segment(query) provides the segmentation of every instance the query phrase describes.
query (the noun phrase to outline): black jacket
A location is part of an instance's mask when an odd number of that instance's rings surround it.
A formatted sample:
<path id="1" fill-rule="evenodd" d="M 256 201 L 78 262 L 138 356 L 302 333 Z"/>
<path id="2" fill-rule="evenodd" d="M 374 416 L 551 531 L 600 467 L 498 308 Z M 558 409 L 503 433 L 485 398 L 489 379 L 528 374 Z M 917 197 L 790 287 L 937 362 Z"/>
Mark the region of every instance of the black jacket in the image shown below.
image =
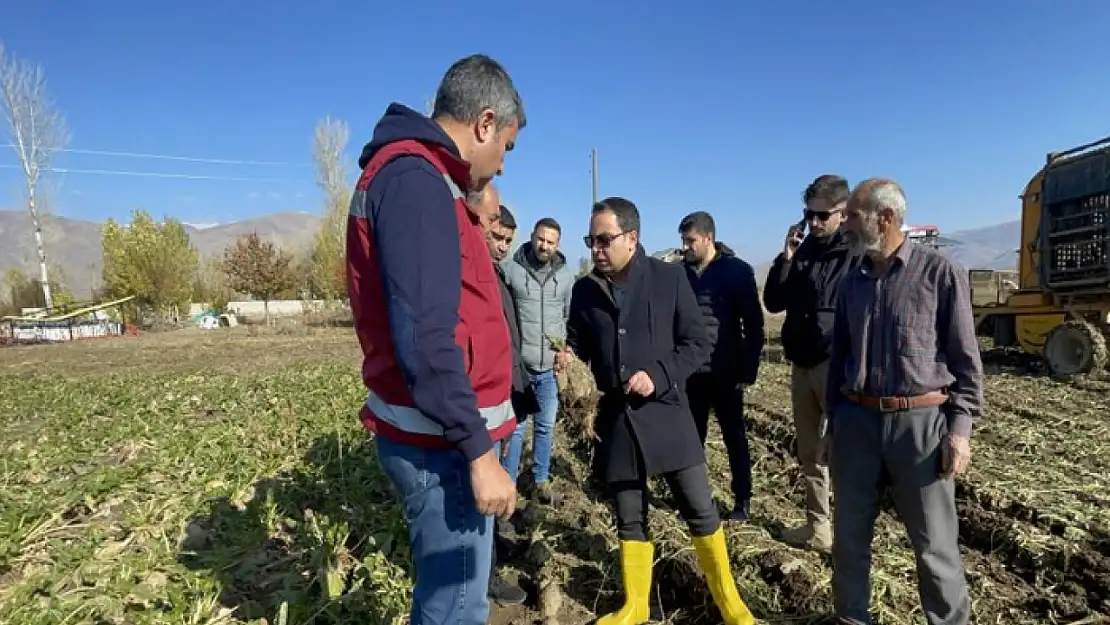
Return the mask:
<path id="1" fill-rule="evenodd" d="M 859 264 L 859 256 L 852 253 L 848 244 L 839 232 L 826 241 L 812 236 L 806 238 L 796 251 L 791 263 L 781 254 L 776 258 L 764 284 L 763 301 L 767 310 L 772 313 L 787 312 L 782 332 L 782 343 L 785 357 L 796 365 L 806 368 L 818 366 L 829 358 L 831 351 L 831 340 L 836 299 L 841 278 Z"/>
<path id="2" fill-rule="evenodd" d="M 507 285 L 504 272 L 500 264 L 495 262 L 494 267 L 498 276 L 504 315 L 507 323 L 511 345 L 512 369 L 512 385 L 511 402 L 518 422 L 523 422 L 528 416 L 539 411 L 539 404 L 530 383 L 530 377 L 522 359 L 522 337 L 517 309 L 515 300 Z"/>
<path id="3" fill-rule="evenodd" d="M 615 291 L 605 277 L 593 272 L 575 282 L 568 325 L 568 346 L 590 367 L 602 396 L 594 429 L 599 438 L 596 466 L 608 482 L 631 480 L 703 464 L 706 458 L 685 395 L 685 380 L 709 358 L 709 345 L 701 313 L 682 266 L 648 257 L 640 247 L 633 258 L 627 281 Z M 640 369 L 646 372 L 656 387 L 652 397 L 626 396 L 622 385 Z"/>
<path id="4" fill-rule="evenodd" d="M 765 339 L 764 330 L 764 316 L 754 272 L 750 264 L 741 259 L 724 243 L 716 242 L 717 255 L 700 275 L 692 264 L 686 264 L 686 272 L 703 315 L 711 348 L 711 360 L 699 369 L 699 373 L 712 373 L 726 381 L 753 384 L 756 380 Z"/>

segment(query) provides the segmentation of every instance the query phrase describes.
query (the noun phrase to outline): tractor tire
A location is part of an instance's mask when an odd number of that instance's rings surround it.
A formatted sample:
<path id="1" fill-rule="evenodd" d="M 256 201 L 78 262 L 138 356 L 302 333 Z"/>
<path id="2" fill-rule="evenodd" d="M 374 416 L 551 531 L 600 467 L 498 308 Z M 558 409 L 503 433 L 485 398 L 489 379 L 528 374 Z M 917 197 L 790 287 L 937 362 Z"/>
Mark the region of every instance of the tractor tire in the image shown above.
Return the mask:
<path id="1" fill-rule="evenodd" d="M 1108 355 L 1106 340 L 1100 330 L 1090 323 L 1082 320 L 1069 320 L 1053 329 L 1047 338 L 1044 349 L 1044 361 L 1049 372 L 1055 379 L 1068 380 L 1075 376 L 1089 373 L 1103 368 L 1106 364 Z"/>

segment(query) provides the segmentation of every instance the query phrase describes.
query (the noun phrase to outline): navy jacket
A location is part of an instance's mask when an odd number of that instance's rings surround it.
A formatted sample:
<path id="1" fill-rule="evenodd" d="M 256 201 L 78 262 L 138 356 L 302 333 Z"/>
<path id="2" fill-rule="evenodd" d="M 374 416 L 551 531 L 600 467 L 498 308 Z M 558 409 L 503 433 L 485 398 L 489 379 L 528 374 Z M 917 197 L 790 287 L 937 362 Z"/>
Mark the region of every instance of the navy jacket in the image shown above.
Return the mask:
<path id="1" fill-rule="evenodd" d="M 859 263 L 860 257 L 852 253 L 848 244 L 839 232 L 824 240 L 809 235 L 788 262 L 781 253 L 775 260 L 764 284 L 763 300 L 767 310 L 772 313 L 787 312 L 781 337 L 785 358 L 802 368 L 814 368 L 830 358 L 834 316 L 840 280 Z"/>
<path id="2" fill-rule="evenodd" d="M 750 264 L 741 259 L 724 243 L 716 242 L 717 255 L 700 275 L 691 264 L 686 264 L 686 273 L 701 309 L 712 348 L 710 359 L 697 371 L 723 377 L 726 381 L 753 384 L 756 380 L 765 340 L 764 316 L 754 272 Z"/>

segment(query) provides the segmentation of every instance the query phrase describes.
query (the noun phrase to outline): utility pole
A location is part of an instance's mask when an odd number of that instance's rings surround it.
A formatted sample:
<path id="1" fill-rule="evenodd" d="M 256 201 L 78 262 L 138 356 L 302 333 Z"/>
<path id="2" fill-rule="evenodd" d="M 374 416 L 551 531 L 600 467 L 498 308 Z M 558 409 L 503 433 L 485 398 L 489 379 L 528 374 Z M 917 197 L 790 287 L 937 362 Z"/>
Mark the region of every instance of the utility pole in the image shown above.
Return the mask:
<path id="1" fill-rule="evenodd" d="M 592 198 L 595 205 L 598 201 L 598 153 L 595 147 L 591 152 L 592 191 Z"/>

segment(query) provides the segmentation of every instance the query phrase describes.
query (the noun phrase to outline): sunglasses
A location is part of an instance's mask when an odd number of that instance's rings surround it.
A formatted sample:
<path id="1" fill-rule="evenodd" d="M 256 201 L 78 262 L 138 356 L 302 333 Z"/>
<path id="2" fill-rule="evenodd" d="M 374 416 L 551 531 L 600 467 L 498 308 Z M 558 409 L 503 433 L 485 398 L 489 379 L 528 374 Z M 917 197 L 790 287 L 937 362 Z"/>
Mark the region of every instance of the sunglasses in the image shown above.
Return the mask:
<path id="1" fill-rule="evenodd" d="M 820 211 L 804 210 L 804 219 L 808 221 L 816 217 L 819 221 L 824 222 L 828 221 L 834 213 L 840 212 L 838 208 L 837 210 L 827 211 Z"/>
<path id="2" fill-rule="evenodd" d="M 626 234 L 629 231 L 623 231 L 616 234 L 587 235 L 582 238 L 587 248 L 592 249 L 596 246 L 596 247 L 604 249 L 609 247 L 614 240 Z"/>

